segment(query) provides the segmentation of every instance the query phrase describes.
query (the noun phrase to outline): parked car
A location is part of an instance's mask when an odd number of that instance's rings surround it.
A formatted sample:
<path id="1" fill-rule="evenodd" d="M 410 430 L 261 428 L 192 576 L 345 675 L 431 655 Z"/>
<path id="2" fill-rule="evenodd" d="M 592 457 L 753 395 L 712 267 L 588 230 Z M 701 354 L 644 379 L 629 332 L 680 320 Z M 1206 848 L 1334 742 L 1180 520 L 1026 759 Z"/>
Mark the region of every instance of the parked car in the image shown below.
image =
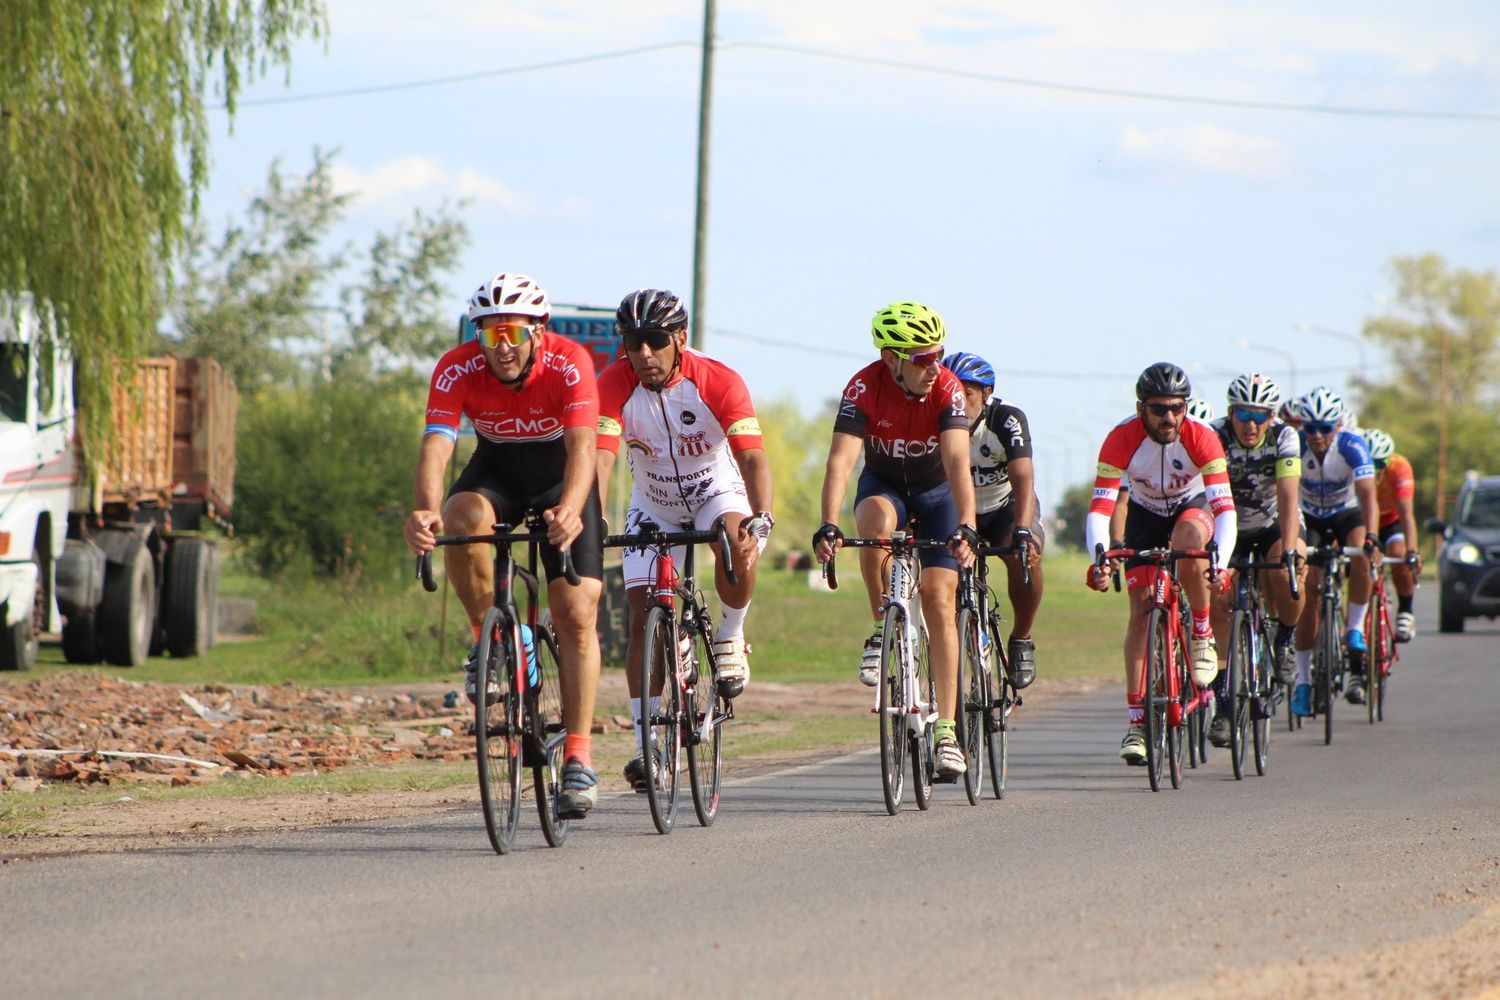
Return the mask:
<path id="1" fill-rule="evenodd" d="M 1427 522 L 1428 530 L 1444 538 L 1439 554 L 1440 610 L 1440 629 L 1444 632 L 1462 632 L 1466 618 L 1482 617 L 1493 619 L 1500 614 L 1500 476 L 1483 476 L 1470 472 L 1458 492 L 1451 523 L 1434 517 Z"/>

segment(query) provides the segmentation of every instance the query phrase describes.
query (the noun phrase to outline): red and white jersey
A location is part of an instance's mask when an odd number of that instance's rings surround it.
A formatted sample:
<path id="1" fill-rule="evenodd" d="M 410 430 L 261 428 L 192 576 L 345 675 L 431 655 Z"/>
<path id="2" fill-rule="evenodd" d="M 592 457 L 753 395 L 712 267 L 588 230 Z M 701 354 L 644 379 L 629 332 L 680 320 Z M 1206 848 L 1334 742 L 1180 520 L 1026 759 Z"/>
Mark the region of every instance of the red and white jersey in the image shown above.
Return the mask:
<path id="1" fill-rule="evenodd" d="M 1144 421 L 1134 414 L 1111 430 L 1100 449 L 1095 484 L 1086 528 L 1086 550 L 1093 554 L 1096 543 L 1108 544 L 1108 522 L 1117 502 L 1122 474 L 1129 477 L 1130 502 L 1160 516 L 1174 516 L 1189 500 L 1203 493 L 1215 522 L 1214 537 L 1221 553 L 1220 566 L 1228 563 L 1236 539 L 1237 521 L 1223 445 L 1215 431 L 1207 424 L 1191 418 L 1184 420 L 1178 438 L 1165 446 L 1149 438 Z"/>
<path id="2" fill-rule="evenodd" d="M 431 380 L 426 417 L 426 433 L 457 439 L 461 416 L 467 415 L 481 442 L 497 445 L 560 443 L 565 428 L 595 426 L 598 408 L 593 362 L 583 346 L 547 330 L 534 339 L 535 360 L 519 388 L 503 383 L 491 373 L 477 341 L 470 341 L 446 352 L 437 364 Z"/>
<path id="3" fill-rule="evenodd" d="M 637 494 L 660 508 L 696 510 L 701 502 L 725 492 L 745 493 L 745 484 L 732 453 L 764 447 L 759 424 L 744 380 L 729 367 L 696 351 L 684 348 L 677 373 L 659 392 L 644 388 L 627 358 L 618 359 L 599 375 L 600 410 L 597 425 L 597 447 L 617 454 L 623 439 Z"/>

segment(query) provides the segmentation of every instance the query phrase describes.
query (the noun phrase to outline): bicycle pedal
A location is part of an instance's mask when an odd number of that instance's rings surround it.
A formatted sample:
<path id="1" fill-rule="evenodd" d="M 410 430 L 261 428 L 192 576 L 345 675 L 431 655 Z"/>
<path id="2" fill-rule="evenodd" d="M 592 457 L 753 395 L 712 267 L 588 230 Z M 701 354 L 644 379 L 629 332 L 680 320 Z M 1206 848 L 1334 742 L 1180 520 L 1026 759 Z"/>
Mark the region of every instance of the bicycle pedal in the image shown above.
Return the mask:
<path id="1" fill-rule="evenodd" d="M 932 780 L 933 784 L 957 784 L 960 775 L 956 774 L 934 774 Z"/>

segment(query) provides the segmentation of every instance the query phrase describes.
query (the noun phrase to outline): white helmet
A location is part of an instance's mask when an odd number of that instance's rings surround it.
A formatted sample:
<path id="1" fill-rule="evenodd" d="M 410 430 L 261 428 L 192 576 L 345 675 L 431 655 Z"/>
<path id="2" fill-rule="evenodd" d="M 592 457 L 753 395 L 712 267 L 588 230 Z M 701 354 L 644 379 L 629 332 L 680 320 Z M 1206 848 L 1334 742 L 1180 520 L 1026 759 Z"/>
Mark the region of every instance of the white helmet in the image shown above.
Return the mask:
<path id="1" fill-rule="evenodd" d="M 1379 461 L 1388 460 L 1394 452 L 1394 443 L 1392 437 L 1382 430 L 1372 428 L 1363 431 L 1363 436 L 1366 442 L 1372 460 Z"/>
<path id="2" fill-rule="evenodd" d="M 1357 412 L 1351 408 L 1346 407 L 1343 419 L 1342 429 L 1351 432 L 1360 433 L 1362 430 L 1359 425 Z"/>
<path id="3" fill-rule="evenodd" d="M 550 317 L 550 303 L 546 293 L 533 279 L 524 274 L 501 272 L 480 286 L 468 301 L 467 318 L 476 323 L 486 317 L 494 315 L 518 315 L 545 321 Z"/>
<path id="4" fill-rule="evenodd" d="M 1304 420 L 1317 423 L 1328 423 L 1336 426 L 1340 424 L 1347 412 L 1341 396 L 1326 386 L 1317 386 L 1301 398 L 1299 405 Z"/>
<path id="5" fill-rule="evenodd" d="M 1281 391 L 1278 385 L 1269 378 L 1258 373 L 1238 375 L 1230 384 L 1226 395 L 1230 407 L 1238 406 L 1274 410 L 1281 402 Z"/>
<path id="6" fill-rule="evenodd" d="M 1201 398 L 1193 397 L 1187 401 L 1187 416 L 1206 423 L 1213 420 L 1214 414 L 1211 404 Z"/>

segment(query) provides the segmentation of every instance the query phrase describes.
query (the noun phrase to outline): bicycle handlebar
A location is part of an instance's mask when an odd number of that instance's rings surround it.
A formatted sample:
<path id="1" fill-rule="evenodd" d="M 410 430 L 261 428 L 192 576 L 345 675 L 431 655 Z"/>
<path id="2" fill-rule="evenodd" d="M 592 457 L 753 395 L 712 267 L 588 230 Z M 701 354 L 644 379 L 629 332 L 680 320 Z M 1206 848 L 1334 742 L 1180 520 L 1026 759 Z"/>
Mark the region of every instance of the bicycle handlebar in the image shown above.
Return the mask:
<path id="1" fill-rule="evenodd" d="M 727 580 L 731 586 L 738 585 L 738 579 L 734 566 L 733 553 L 725 523 L 721 518 L 711 530 L 683 530 L 668 532 L 653 524 L 645 526 L 635 533 L 610 535 L 604 537 L 603 546 L 645 550 L 649 548 L 669 548 L 676 545 L 707 543 L 717 543 Z"/>
<path id="2" fill-rule="evenodd" d="M 1228 568 L 1237 572 L 1282 570 L 1286 572 L 1290 588 L 1291 600 L 1299 598 L 1300 588 L 1297 577 L 1296 564 L 1302 557 L 1294 551 L 1286 551 L 1279 561 L 1252 561 L 1247 557 L 1237 558 L 1231 561 Z"/>
<path id="3" fill-rule="evenodd" d="M 545 532 L 532 532 L 518 533 L 498 531 L 490 534 L 451 536 L 438 536 L 435 540 L 436 545 L 456 545 L 485 543 L 498 545 L 519 542 L 534 543 L 544 543 L 547 539 Z M 437 585 L 432 572 L 430 550 L 416 558 L 416 574 L 427 592 L 436 592 Z M 558 549 L 563 576 L 571 586 L 580 585 L 581 579 L 573 563 L 569 546 Z"/>
<path id="4" fill-rule="evenodd" d="M 842 547 L 866 548 L 911 549 L 936 548 L 947 549 L 948 542 L 929 539 L 877 537 L 867 538 L 843 538 L 839 540 Z M 823 565 L 823 574 L 831 592 L 838 589 L 837 573 L 835 567 L 836 549 Z"/>

